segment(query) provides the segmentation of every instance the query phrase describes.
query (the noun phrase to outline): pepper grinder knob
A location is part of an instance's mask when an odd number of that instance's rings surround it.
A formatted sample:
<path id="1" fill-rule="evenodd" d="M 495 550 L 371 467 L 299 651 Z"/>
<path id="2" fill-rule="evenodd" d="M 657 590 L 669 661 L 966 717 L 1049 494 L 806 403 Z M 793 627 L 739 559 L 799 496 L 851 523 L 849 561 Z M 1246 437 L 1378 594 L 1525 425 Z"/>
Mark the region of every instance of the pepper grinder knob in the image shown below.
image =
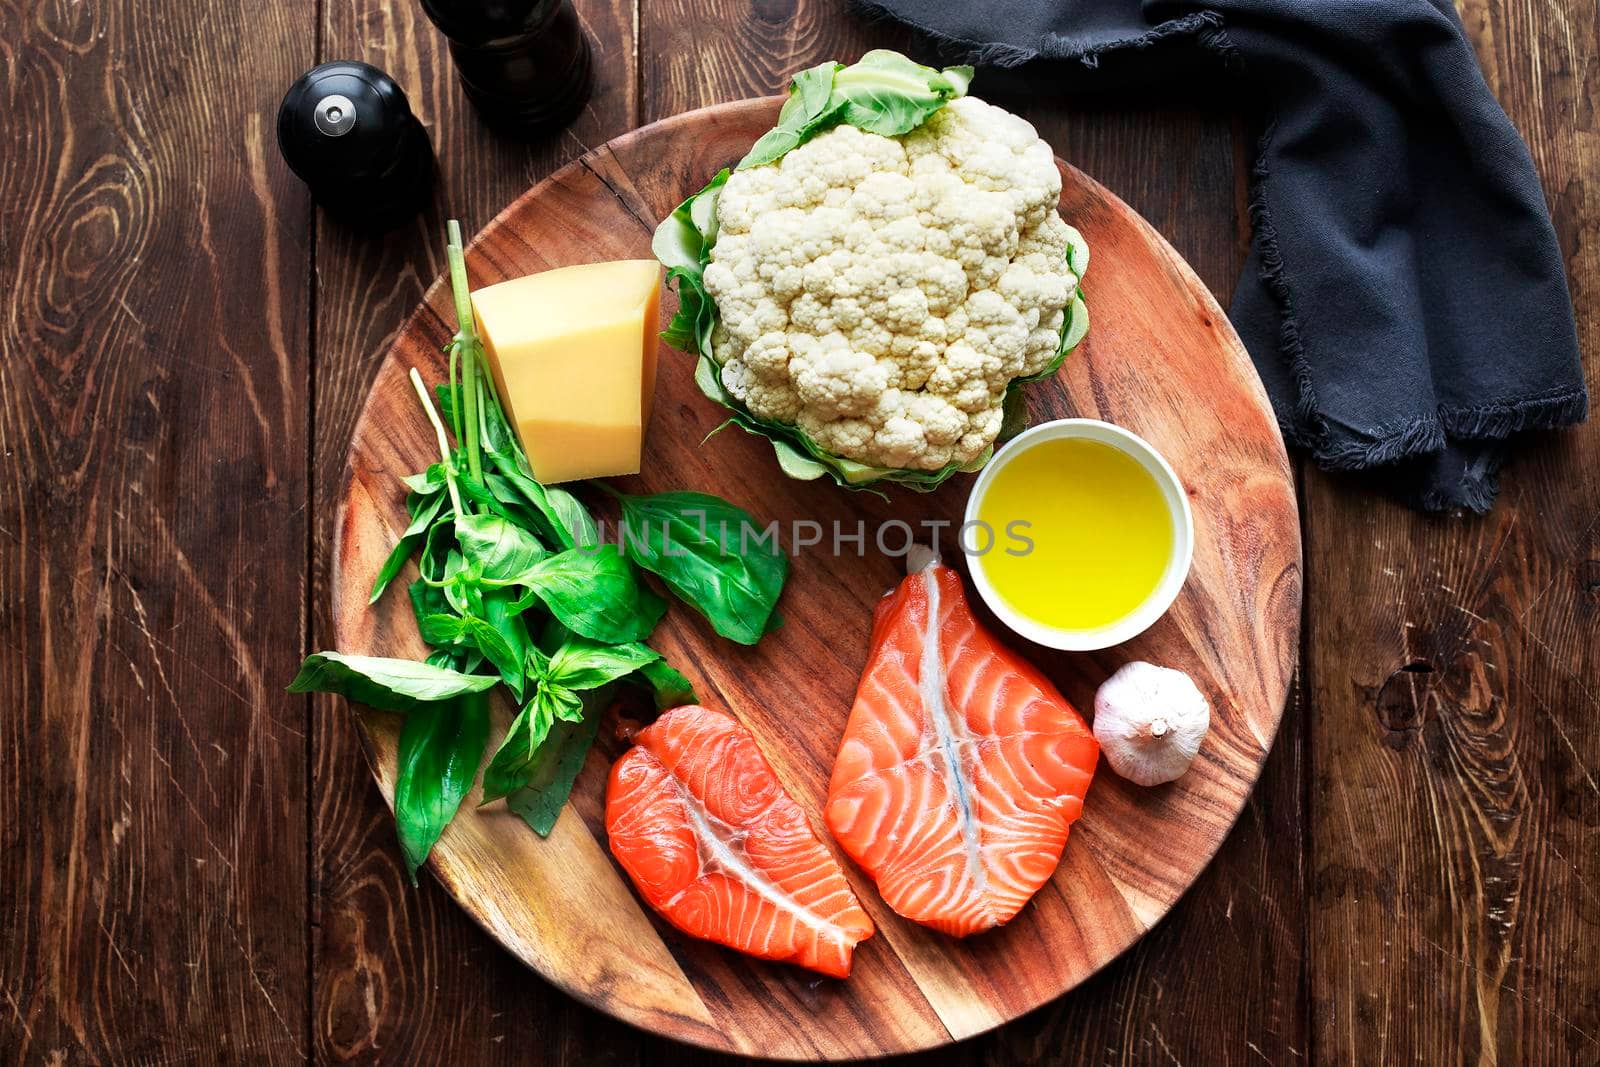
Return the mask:
<path id="1" fill-rule="evenodd" d="M 290 169 L 308 185 L 316 201 L 332 215 L 360 226 L 387 228 L 415 214 L 430 198 L 435 169 L 432 147 L 425 130 L 412 113 L 403 91 L 384 71 L 361 62 L 337 61 L 320 65 L 300 77 L 287 91 L 278 110 L 277 129 L 280 149 Z"/>
<path id="2" fill-rule="evenodd" d="M 329 137 L 339 137 L 350 131 L 356 123 L 356 113 L 354 105 L 348 98 L 338 94 L 331 94 L 318 101 L 314 113 L 314 120 L 317 130 Z"/>

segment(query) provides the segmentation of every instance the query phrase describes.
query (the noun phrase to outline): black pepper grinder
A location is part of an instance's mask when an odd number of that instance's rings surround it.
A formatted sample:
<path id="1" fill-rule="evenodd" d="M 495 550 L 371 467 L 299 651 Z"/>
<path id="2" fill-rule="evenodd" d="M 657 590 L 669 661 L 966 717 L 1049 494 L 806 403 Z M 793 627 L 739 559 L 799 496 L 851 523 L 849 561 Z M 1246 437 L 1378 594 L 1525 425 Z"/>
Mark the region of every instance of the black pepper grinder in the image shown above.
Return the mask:
<path id="1" fill-rule="evenodd" d="M 592 79 L 591 48 L 570 0 L 421 0 L 422 8 L 447 39 L 462 86 L 487 122 L 509 133 L 526 137 L 563 126 L 577 114 L 589 97 Z"/>
<path id="2" fill-rule="evenodd" d="M 386 228 L 414 215 L 430 198 L 435 168 L 432 147 L 425 130 L 412 113 L 401 87 L 381 69 L 357 61 L 336 61 L 320 65 L 300 77 L 288 90 L 279 108 L 277 126 L 280 150 L 292 171 L 308 184 L 316 201 L 335 217 L 368 228 Z"/>

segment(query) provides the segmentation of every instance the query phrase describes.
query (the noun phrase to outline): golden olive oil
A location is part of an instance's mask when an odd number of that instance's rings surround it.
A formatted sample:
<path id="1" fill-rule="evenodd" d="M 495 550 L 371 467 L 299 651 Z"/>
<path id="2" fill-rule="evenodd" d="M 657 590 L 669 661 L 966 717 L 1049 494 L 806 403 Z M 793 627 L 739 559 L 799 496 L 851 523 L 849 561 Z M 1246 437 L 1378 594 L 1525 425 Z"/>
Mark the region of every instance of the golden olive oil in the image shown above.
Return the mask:
<path id="1" fill-rule="evenodd" d="M 1000 597 L 1017 612 L 1046 626 L 1073 631 L 1091 630 L 1112 624 L 1131 614 L 1158 587 L 1174 552 L 1174 522 L 1160 484 L 1140 462 L 1111 445 L 1080 438 L 1061 438 L 1042 441 L 1013 456 L 996 470 L 979 504 L 977 517 L 994 531 L 993 546 L 976 560 Z M 982 548 L 983 537 L 975 532 L 969 542 Z"/>

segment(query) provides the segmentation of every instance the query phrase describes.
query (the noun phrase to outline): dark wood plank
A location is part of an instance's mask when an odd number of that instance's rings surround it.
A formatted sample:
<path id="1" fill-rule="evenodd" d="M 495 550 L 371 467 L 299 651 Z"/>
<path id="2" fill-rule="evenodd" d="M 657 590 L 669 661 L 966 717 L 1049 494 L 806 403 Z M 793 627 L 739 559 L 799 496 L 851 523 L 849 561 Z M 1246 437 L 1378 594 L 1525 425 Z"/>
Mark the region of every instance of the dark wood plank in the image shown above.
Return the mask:
<path id="1" fill-rule="evenodd" d="M 1129 1058 L 1138 1062 L 1247 1062 L 1261 1053 L 1275 1062 L 1290 1062 L 1307 1051 L 1303 978 L 1305 919 L 1301 857 L 1303 742 L 1295 707 L 1291 709 L 1260 784 L 1237 828 L 1207 872 L 1160 926 L 1096 978 L 1061 1001 L 993 1034 L 926 1058 L 930 1062 L 1011 1064 Z M 1224 304 L 1243 260 L 1247 227 L 1241 221 L 1243 135 L 1224 119 L 1187 114 L 1068 112 L 1059 102 L 1029 105 L 1003 99 L 1033 121 L 1061 155 L 1107 183 L 1172 241 Z M 646 6 L 640 32 L 645 118 L 658 118 L 712 102 L 781 90 L 790 72 L 829 58 L 851 59 L 869 47 L 908 48 L 910 39 L 891 27 L 862 25 L 833 0 L 793 0 L 744 8 L 708 0 Z M 1250 995 L 1217 996 L 1218 973 L 1247 975 Z"/>
<path id="2" fill-rule="evenodd" d="M 554 989 L 494 943 L 425 872 L 417 889 L 406 883 L 389 811 L 373 784 L 348 708 L 341 700 L 314 701 L 314 1049 L 318 1060 L 343 1062 L 514 1063 L 629 1064 L 635 1059 L 636 1035 Z M 386 69 L 401 83 L 433 140 L 441 171 L 433 209 L 379 241 L 319 216 L 317 228 L 315 542 L 314 647 L 329 645 L 327 574 L 333 535 L 331 519 L 343 485 L 350 434 L 383 350 L 426 286 L 443 270 L 443 220 L 457 216 L 471 234 L 528 186 L 579 152 L 636 125 L 632 0 L 579 0 L 576 4 L 596 49 L 596 90 L 586 110 L 568 130 L 526 145 L 487 131 L 460 91 L 445 45 L 414 0 L 361 0 L 326 6 L 322 58 L 357 57 Z"/>
<path id="3" fill-rule="evenodd" d="M 1306 503 L 1313 546 L 1308 605 L 1312 736 L 1314 1041 L 1319 1061 L 1560 1064 L 1600 1060 L 1600 785 L 1600 424 L 1525 443 L 1503 477 L 1502 497 L 1491 516 L 1427 518 L 1408 513 L 1339 479 L 1313 476 Z M 1600 252 L 1593 201 L 1600 184 L 1600 139 L 1594 121 L 1599 46 L 1595 5 L 1579 1 L 1471 0 L 1463 13 L 1491 86 L 1531 145 L 1562 243 L 1592 389 L 1600 346 Z"/>
<path id="4" fill-rule="evenodd" d="M 302 1061 L 306 1042 L 305 702 L 280 696 L 303 640 L 307 530 L 308 199 L 277 158 L 271 116 L 280 92 L 311 60 L 314 24 L 310 5 L 159 0 L 140 5 L 4 1 L 0 18 L 0 358 L 0 768 L 0 1059 L 21 1063 Z"/>

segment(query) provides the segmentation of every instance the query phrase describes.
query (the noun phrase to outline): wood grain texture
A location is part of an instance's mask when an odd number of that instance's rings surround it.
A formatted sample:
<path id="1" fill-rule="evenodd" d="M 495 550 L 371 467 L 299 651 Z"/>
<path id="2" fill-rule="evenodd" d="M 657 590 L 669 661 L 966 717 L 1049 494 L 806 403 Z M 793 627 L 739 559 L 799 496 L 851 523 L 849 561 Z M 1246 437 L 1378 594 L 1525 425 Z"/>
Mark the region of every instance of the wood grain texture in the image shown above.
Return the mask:
<path id="1" fill-rule="evenodd" d="M 0 978 L 0 1061 L 24 1063 L 294 1061 L 673 1065 L 736 1062 L 637 1033 L 563 995 L 499 947 L 433 882 L 403 886 L 388 810 L 360 771 L 363 756 L 344 707 L 305 701 L 281 696 L 309 607 L 312 643 L 327 643 L 332 504 L 376 357 L 440 266 L 437 232 L 446 205 L 472 228 L 569 157 L 639 123 L 719 101 L 779 91 L 789 70 L 908 39 L 849 17 L 840 0 L 580 0 L 608 89 L 569 133 L 527 148 L 489 136 L 462 99 L 442 50 L 413 0 L 207 5 L 192 0 L 0 0 L 0 456 Z M 1527 447 L 1506 473 L 1506 498 L 1490 520 L 1418 520 L 1346 481 L 1308 475 L 1306 701 L 1291 708 L 1257 790 L 1214 862 L 1156 930 L 1072 994 L 985 1037 L 917 1058 L 917 1064 L 1408 1062 L 1584 1063 L 1599 1058 L 1600 794 L 1596 428 Z M 1566 255 L 1592 385 L 1600 308 L 1597 213 L 1600 34 L 1590 0 L 1458 0 L 1490 84 L 1531 145 Z M 432 217 L 376 242 L 316 218 L 273 147 L 269 119 L 281 88 L 314 61 L 367 58 L 397 74 L 431 130 L 444 178 Z M 1225 304 L 1242 252 L 1243 137 L 1218 117 L 1010 99 L 1058 149 L 1154 222 Z M 1307 940 L 1304 865 L 1316 918 Z"/>
<path id="2" fill-rule="evenodd" d="M 576 995 L 638 1025 L 699 1044 L 786 1058 L 837 1058 L 921 1049 L 986 1031 L 1055 997 L 1101 967 L 1165 914 L 1220 844 L 1249 793 L 1277 727 L 1298 645 L 1299 536 L 1289 468 L 1259 381 L 1211 295 L 1149 226 L 1083 174 L 1065 167 L 1062 208 L 1099 257 L 1088 285 L 1096 326 L 1053 384 L 1029 393 L 1035 421 L 1074 413 L 1112 419 L 1161 447 L 1185 481 L 1197 516 L 1196 566 L 1173 611 L 1145 635 L 1111 652 L 1077 657 L 1034 650 L 1034 657 L 1081 708 L 1114 665 L 1139 657 L 1184 668 L 1206 688 L 1218 713 L 1199 765 L 1174 787 L 1143 791 L 1106 774 L 1098 780 L 1055 879 L 1012 924 L 987 936 L 956 942 L 896 918 L 853 872 L 882 935 L 859 949 L 851 980 L 835 984 L 678 936 L 641 907 L 603 847 L 599 783 L 618 745 L 605 743 L 587 765 L 568 815 L 543 842 L 500 806 L 460 814 L 435 849 L 434 870 L 465 908 L 530 965 Z M 729 646 L 692 613 L 674 612 L 653 639 L 715 705 L 731 709 L 754 731 L 787 788 L 815 818 L 865 653 L 873 603 L 896 580 L 896 561 L 866 547 L 859 553 L 799 552 L 782 608 L 788 624 L 753 650 Z M 477 286 L 577 261 L 645 256 L 654 221 L 756 139 L 776 117 L 775 98 L 687 114 L 625 136 L 563 170 L 505 211 L 468 251 L 468 268 Z M 443 378 L 445 287 L 437 284 L 390 350 L 356 430 L 335 555 L 334 635 L 341 650 L 412 657 L 424 652 L 403 596 L 366 606 L 366 589 L 406 520 L 397 477 L 426 465 L 435 446 L 404 374 L 415 365 L 429 381 Z M 731 433 L 700 446 L 722 416 L 697 393 L 689 360 L 666 353 L 657 389 L 658 419 L 635 490 L 689 488 L 726 494 L 765 519 L 838 521 L 874 531 L 887 519 L 960 521 L 962 484 L 933 495 L 898 494 L 892 501 L 781 477 L 763 441 Z M 387 791 L 399 726 L 392 715 L 364 714 Z"/>
<path id="3" fill-rule="evenodd" d="M 1525 442 L 1503 475 L 1501 499 L 1489 517 L 1423 518 L 1343 481 L 1315 474 L 1308 479 L 1306 511 L 1312 545 L 1308 614 L 1312 738 L 1314 1038 L 1319 1060 L 1337 1062 L 1560 1064 L 1600 1060 L 1600 753 L 1600 430 L 1593 422 L 1579 430 Z M 1565 258 L 1592 392 L 1600 346 L 1600 135 L 1595 124 L 1600 36 L 1594 4 L 1468 0 L 1462 12 L 1491 86 L 1528 141 L 1543 182 Z"/>
<path id="4" fill-rule="evenodd" d="M 313 699 L 313 1032 L 315 1057 L 323 1062 L 527 1063 L 530 1048 L 551 1053 L 558 1064 L 630 1064 L 630 1035 L 545 983 L 497 946 L 430 878 L 411 888 L 396 851 L 392 817 L 362 768 L 366 761 L 348 708 L 341 700 Z M 313 648 L 333 643 L 326 612 L 334 516 L 354 424 L 384 349 L 424 289 L 443 270 L 443 220 L 458 216 L 471 232 L 527 187 L 579 152 L 637 124 L 632 34 L 635 5 L 629 0 L 578 0 L 576 5 L 595 48 L 596 85 L 588 107 L 568 129 L 526 145 L 490 133 L 464 98 L 443 40 L 414 0 L 359 0 L 323 6 L 323 58 L 354 57 L 379 65 L 400 81 L 434 143 L 440 171 L 432 208 L 413 222 L 377 240 L 320 215 L 316 226 L 316 460 L 313 490 L 316 542 Z"/>
<path id="5" fill-rule="evenodd" d="M 266 108 L 311 58 L 311 9 L 252 0 L 225 6 L 170 0 L 133 5 L 5 1 L 0 17 L 0 427 L 0 983 L 0 1058 L 10 1063 L 301 1061 L 306 1051 L 305 704 L 276 696 L 303 640 L 306 548 L 307 198 L 278 162 Z"/>

